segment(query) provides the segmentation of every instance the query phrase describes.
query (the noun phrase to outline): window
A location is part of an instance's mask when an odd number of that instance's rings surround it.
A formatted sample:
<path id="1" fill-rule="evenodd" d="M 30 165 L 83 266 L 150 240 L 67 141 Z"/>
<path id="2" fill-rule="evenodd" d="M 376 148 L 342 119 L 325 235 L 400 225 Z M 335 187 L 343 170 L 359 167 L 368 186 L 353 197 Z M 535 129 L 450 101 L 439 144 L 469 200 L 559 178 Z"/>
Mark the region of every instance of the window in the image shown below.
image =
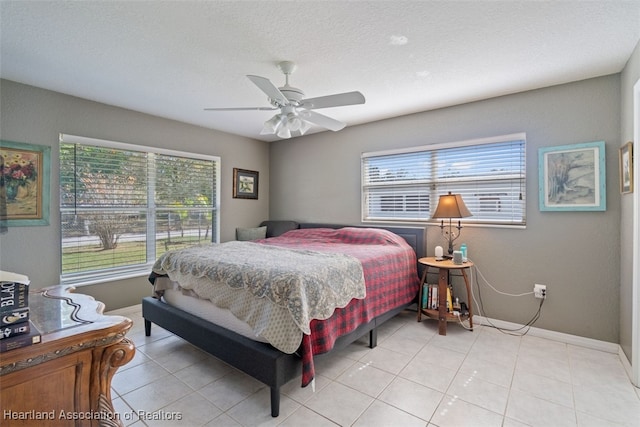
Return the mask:
<path id="1" fill-rule="evenodd" d="M 525 225 L 525 159 L 526 135 L 522 133 L 497 137 L 452 143 L 418 147 L 410 149 L 368 153 L 362 154 L 362 203 L 363 221 L 428 221 L 435 210 L 440 196 L 449 192 L 461 194 L 464 201 L 473 216 L 462 221 L 473 223 Z"/>
<path id="2" fill-rule="evenodd" d="M 60 186 L 62 283 L 88 283 L 147 273 L 157 257 L 168 250 L 206 242 L 218 242 L 219 219 L 218 215 L 220 158 L 66 135 L 60 135 Z"/>

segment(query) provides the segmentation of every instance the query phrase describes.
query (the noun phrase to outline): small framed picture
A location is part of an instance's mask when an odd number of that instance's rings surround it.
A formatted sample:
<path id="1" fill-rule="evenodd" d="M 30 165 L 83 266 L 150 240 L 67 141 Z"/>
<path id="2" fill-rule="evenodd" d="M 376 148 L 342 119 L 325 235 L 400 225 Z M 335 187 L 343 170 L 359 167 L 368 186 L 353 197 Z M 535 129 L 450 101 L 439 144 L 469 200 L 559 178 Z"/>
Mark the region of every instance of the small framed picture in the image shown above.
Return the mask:
<path id="1" fill-rule="evenodd" d="M 539 210 L 544 211 L 606 211 L 605 141 L 597 141 L 588 143 L 540 148 L 538 153 L 539 169 Z"/>
<path id="2" fill-rule="evenodd" d="M 259 172 L 235 168 L 233 170 L 233 198 L 258 199 Z"/>
<path id="3" fill-rule="evenodd" d="M 633 193 L 633 167 L 634 169 L 633 160 L 633 143 L 631 141 L 619 148 L 619 163 L 620 185 L 620 190 L 622 194 Z"/>

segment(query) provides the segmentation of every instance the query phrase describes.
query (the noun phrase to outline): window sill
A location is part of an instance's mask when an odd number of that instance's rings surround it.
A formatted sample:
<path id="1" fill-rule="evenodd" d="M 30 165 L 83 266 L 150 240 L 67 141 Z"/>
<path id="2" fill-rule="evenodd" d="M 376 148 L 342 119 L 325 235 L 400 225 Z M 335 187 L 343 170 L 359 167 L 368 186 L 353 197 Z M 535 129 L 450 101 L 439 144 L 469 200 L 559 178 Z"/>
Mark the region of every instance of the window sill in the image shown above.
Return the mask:
<path id="1" fill-rule="evenodd" d="M 64 285 L 72 285 L 78 287 L 93 285 L 117 281 L 146 276 L 150 275 L 151 266 L 146 266 L 143 268 L 120 272 L 106 272 L 100 275 L 90 274 L 92 275 L 86 274 L 81 276 L 60 278 L 60 283 Z"/>

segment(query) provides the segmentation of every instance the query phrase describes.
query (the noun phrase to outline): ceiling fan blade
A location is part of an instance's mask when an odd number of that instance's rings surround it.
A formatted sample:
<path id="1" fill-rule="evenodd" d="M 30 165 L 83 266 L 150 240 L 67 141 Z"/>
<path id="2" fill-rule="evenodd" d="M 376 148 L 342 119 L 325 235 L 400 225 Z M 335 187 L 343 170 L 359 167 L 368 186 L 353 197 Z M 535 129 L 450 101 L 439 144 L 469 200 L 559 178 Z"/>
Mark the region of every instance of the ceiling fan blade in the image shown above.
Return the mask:
<path id="1" fill-rule="evenodd" d="M 283 106 L 288 104 L 288 100 L 276 86 L 268 79 L 263 77 L 252 75 L 247 75 L 248 78 L 272 100 Z"/>
<path id="2" fill-rule="evenodd" d="M 327 116 L 313 111 L 308 110 L 304 110 L 299 112 L 299 114 L 304 120 L 316 125 L 326 128 L 333 131 L 338 131 L 344 128 L 347 124 Z"/>
<path id="3" fill-rule="evenodd" d="M 279 108 L 273 107 L 234 107 L 232 108 L 204 108 L 205 111 L 267 111 L 276 110 Z"/>
<path id="4" fill-rule="evenodd" d="M 363 104 L 365 103 L 365 97 L 358 91 L 337 94 L 313 98 L 305 99 L 301 101 L 301 107 L 308 109 L 316 109 L 350 105 Z"/>

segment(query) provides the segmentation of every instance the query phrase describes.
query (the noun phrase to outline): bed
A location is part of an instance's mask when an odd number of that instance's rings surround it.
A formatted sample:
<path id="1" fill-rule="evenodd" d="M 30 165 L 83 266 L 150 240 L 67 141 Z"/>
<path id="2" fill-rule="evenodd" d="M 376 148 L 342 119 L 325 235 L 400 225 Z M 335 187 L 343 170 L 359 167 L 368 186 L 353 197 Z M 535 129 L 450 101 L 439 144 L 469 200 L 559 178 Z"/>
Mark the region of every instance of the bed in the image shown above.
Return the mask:
<path id="1" fill-rule="evenodd" d="M 166 259 L 156 265 L 150 279 L 161 291 L 157 294 L 143 299 L 142 306 L 146 336 L 150 335 L 153 322 L 269 386 L 271 391 L 271 416 L 279 416 L 280 388 L 292 379 L 302 376 L 302 386 L 309 384 L 315 375 L 313 357 L 331 350 L 342 348 L 368 333 L 371 349 L 377 345 L 377 327 L 416 301 L 420 274 L 417 259 L 425 255 L 425 234 L 423 228 L 401 227 L 376 227 L 387 240 L 397 239 L 395 246 L 408 246 L 411 253 L 413 272 L 407 273 L 410 283 L 398 290 L 370 287 L 372 283 L 381 286 L 387 280 L 380 260 L 367 258 L 368 248 L 358 248 L 355 255 L 335 256 L 339 262 L 347 262 L 349 257 L 360 260 L 362 277 L 366 283 L 365 298 L 362 294 L 346 301 L 338 296 L 333 302 L 338 308 L 328 314 L 322 309 L 309 308 L 313 314 L 296 314 L 294 323 L 300 323 L 301 337 L 292 337 L 290 342 L 277 340 L 279 328 L 272 335 L 259 319 L 277 317 L 272 308 L 241 310 L 232 303 L 216 301 L 218 305 L 243 313 L 240 317 L 248 324 L 250 331 L 236 331 L 217 320 L 211 320 L 202 311 L 179 301 L 184 299 L 193 302 L 196 291 L 209 293 L 211 285 L 199 281 L 203 276 L 215 274 L 205 268 L 206 274 L 187 263 L 174 262 Z M 302 236 L 310 241 L 312 255 L 325 250 L 325 235 L 360 239 L 361 234 L 368 237 L 369 228 L 315 223 L 271 222 L 267 239 L 246 243 L 239 242 L 212 246 L 223 246 L 230 251 L 252 249 L 256 246 L 269 246 L 267 256 L 276 257 L 288 255 L 286 251 L 298 251 L 296 240 Z M 357 272 L 348 272 L 343 277 L 354 279 L 349 292 L 358 293 Z M 199 270 L 193 286 L 187 284 L 186 270 Z M 285 311 L 298 313 L 300 304 L 284 304 Z M 304 260 L 290 264 L 305 265 L 304 270 L 314 270 L 314 266 Z M 374 302 L 389 294 L 396 295 L 384 303 Z M 228 288 L 233 288 L 233 277 L 225 282 Z M 306 289 L 322 285 L 314 282 L 312 286 L 301 286 Z M 237 273 L 241 280 L 246 280 L 245 273 Z M 177 298 L 176 293 L 187 294 L 186 298 Z M 331 263 L 334 255 L 325 254 Z M 311 274 L 312 280 L 322 280 L 322 275 L 315 278 Z M 246 271 L 247 265 L 241 265 L 240 271 Z M 163 280 L 164 285 L 158 286 L 158 280 Z M 294 256 L 304 256 L 307 254 L 290 254 Z M 199 298 L 200 307 L 205 303 Z M 179 292 L 172 288 L 180 287 Z"/>

